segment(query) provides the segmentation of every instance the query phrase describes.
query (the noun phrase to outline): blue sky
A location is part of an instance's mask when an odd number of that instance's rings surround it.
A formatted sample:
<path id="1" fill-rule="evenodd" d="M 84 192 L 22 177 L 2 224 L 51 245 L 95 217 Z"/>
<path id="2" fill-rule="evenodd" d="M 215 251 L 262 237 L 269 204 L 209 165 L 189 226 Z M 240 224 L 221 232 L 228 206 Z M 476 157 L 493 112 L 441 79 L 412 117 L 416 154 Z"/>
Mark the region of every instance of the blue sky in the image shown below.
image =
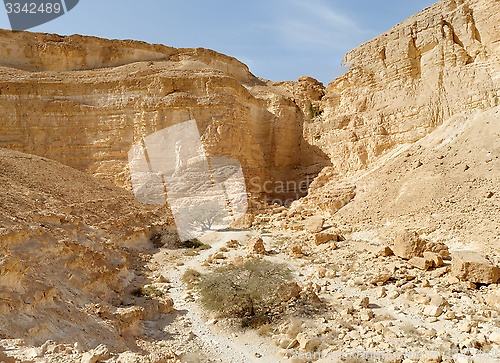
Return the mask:
<path id="1" fill-rule="evenodd" d="M 302 75 L 312 76 L 326 84 L 345 71 L 340 65 L 343 55 L 358 45 L 389 29 L 394 25 L 435 2 L 435 0 L 256 0 L 251 1 L 223 0 L 80 0 L 80 4 L 67 14 L 51 22 L 31 29 L 30 31 L 56 33 L 65 35 L 78 34 L 120 39 L 134 39 L 177 47 L 205 47 L 236 57 L 248 65 L 255 75 L 276 81 L 295 80 Z M 10 28 L 5 9 L 0 8 L 0 28 Z"/>

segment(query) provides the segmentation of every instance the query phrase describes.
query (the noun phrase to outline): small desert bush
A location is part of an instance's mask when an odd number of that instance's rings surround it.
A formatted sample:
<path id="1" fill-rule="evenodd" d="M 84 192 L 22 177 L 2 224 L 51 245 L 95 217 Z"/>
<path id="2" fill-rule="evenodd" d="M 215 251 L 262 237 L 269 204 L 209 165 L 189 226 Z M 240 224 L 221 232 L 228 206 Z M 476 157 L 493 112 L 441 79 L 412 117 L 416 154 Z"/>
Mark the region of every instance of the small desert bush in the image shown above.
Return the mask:
<path id="1" fill-rule="evenodd" d="M 136 289 L 132 291 L 132 295 L 139 297 L 147 297 L 151 298 L 156 297 L 163 297 L 164 293 L 160 290 L 153 286 L 150 285 Z"/>
<path id="2" fill-rule="evenodd" d="M 197 285 L 199 291 L 201 304 L 208 310 L 218 313 L 222 317 L 241 319 L 242 325 L 254 327 L 269 323 L 270 316 L 280 311 L 282 304 L 291 299 L 292 274 L 286 265 L 273 263 L 265 260 L 251 259 L 239 266 L 233 265 L 228 265 L 217 268 L 209 273 L 202 275 Z"/>
<path id="3" fill-rule="evenodd" d="M 201 277 L 201 273 L 193 269 L 187 269 L 184 273 L 181 278 L 182 282 L 186 283 L 189 287 L 193 287 L 193 283 L 194 284 L 199 281 Z"/>
<path id="4" fill-rule="evenodd" d="M 212 247 L 203 243 L 197 239 L 193 239 L 191 240 L 185 241 L 183 244 L 185 248 L 192 249 L 203 249 L 201 250 L 209 249 Z"/>

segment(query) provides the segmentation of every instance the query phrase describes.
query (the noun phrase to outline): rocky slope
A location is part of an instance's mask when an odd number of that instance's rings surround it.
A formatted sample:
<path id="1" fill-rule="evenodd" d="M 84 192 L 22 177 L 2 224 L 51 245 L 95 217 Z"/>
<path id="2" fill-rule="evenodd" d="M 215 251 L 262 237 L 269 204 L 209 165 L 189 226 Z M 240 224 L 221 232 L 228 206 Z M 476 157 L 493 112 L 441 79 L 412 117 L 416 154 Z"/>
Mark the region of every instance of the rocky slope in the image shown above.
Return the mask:
<path id="1" fill-rule="evenodd" d="M 126 327 L 121 320 L 120 305 L 126 303 L 131 289 L 141 281 L 145 263 L 139 252 L 153 249 L 150 238 L 162 228 L 168 228 L 173 225 L 172 218 L 164 207 L 160 209 L 149 209 L 139 204 L 130 192 L 101 181 L 51 160 L 0 148 L 0 255 L 0 338 L 24 338 L 27 343 L 40 345 L 49 339 L 62 343 L 79 343 L 82 348 L 104 343 L 116 349 L 123 349 L 128 345 Z"/>

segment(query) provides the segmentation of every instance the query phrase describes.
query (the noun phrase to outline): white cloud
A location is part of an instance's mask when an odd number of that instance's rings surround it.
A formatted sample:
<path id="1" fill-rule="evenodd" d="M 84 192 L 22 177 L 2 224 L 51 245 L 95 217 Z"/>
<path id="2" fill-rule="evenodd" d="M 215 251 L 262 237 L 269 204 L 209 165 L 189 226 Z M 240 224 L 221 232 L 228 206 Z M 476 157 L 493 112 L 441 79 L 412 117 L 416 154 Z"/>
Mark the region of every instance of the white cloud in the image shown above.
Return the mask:
<path id="1" fill-rule="evenodd" d="M 324 47 L 332 50 L 339 50 L 350 49 L 373 36 L 377 34 L 373 30 L 360 26 L 357 22 L 341 12 L 325 0 L 288 0 L 282 3 L 282 8 L 277 13 L 273 27 L 284 40 L 291 46 L 303 49 L 306 48 Z"/>

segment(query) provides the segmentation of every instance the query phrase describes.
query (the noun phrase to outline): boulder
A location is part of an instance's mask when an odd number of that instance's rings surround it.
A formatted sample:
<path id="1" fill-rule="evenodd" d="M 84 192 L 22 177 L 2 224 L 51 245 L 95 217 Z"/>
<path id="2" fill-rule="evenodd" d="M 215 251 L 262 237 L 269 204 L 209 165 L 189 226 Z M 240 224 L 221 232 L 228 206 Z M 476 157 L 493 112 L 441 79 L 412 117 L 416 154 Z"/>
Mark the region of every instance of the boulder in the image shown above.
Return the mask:
<path id="1" fill-rule="evenodd" d="M 494 332 L 490 334 L 489 339 L 492 343 L 494 343 L 498 345 L 500 345 L 500 330 L 496 331 L 494 331 Z"/>
<path id="2" fill-rule="evenodd" d="M 14 363 L 17 361 L 12 357 L 7 356 L 4 352 L 0 351 L 0 362 L 5 363 Z"/>
<path id="3" fill-rule="evenodd" d="M 443 266 L 443 260 L 442 256 L 437 253 L 433 252 L 424 252 L 423 255 L 424 258 L 428 260 L 431 260 L 433 265 L 432 267 L 439 267 Z"/>
<path id="4" fill-rule="evenodd" d="M 263 255 L 267 253 L 264 243 L 261 237 L 255 236 L 248 241 L 247 246 L 250 252 Z"/>
<path id="5" fill-rule="evenodd" d="M 318 245 L 319 245 L 330 242 L 335 242 L 339 241 L 339 235 L 335 233 L 324 232 L 320 232 L 315 235 L 315 244 Z"/>
<path id="6" fill-rule="evenodd" d="M 97 347 L 83 354 L 81 361 L 81 363 L 96 363 L 109 358 L 110 357 L 110 353 L 108 349 L 105 345 L 102 344 Z"/>
<path id="7" fill-rule="evenodd" d="M 251 227 L 254 221 L 254 215 L 249 213 L 247 213 L 242 216 L 236 220 L 231 223 L 231 228 L 240 229 L 247 229 Z"/>
<path id="8" fill-rule="evenodd" d="M 448 256 L 449 254 L 447 246 L 442 243 L 430 241 L 420 237 L 416 231 L 405 230 L 404 232 L 398 234 L 395 239 L 393 251 L 396 256 L 409 260 L 414 257 L 422 257 L 425 252 L 433 252 L 442 256 Z"/>
<path id="9" fill-rule="evenodd" d="M 401 233 L 396 236 L 393 250 L 394 254 L 400 257 L 408 260 L 414 257 L 418 257 L 425 252 L 427 243 L 414 231 L 406 231 Z"/>
<path id="10" fill-rule="evenodd" d="M 413 257 L 408 261 L 410 265 L 411 265 L 422 270 L 427 270 L 433 266 L 433 261 L 422 257 Z"/>
<path id="11" fill-rule="evenodd" d="M 377 248 L 375 252 L 375 254 L 376 256 L 385 257 L 393 256 L 394 254 L 393 250 L 390 247 L 386 246 L 382 246 L 378 248 Z"/>
<path id="12" fill-rule="evenodd" d="M 306 230 L 312 233 L 318 233 L 322 231 L 324 224 L 324 218 L 320 216 L 314 216 L 307 219 L 304 226 Z"/>
<path id="13" fill-rule="evenodd" d="M 495 266 L 483 256 L 475 252 L 469 251 L 460 251 L 452 254 L 452 275 L 463 281 L 469 281 L 475 283 L 481 283 L 488 284 L 497 283 L 500 279 L 500 268 Z"/>

